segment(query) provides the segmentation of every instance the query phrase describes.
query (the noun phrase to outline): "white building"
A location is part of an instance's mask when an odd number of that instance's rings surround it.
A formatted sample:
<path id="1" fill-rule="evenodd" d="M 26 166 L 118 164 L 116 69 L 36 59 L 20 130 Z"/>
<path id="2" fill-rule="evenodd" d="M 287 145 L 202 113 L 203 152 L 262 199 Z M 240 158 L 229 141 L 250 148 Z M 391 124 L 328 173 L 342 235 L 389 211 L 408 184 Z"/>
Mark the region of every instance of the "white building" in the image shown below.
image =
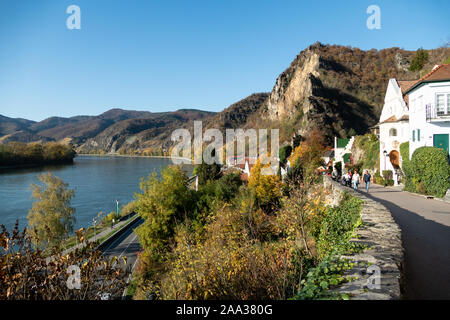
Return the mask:
<path id="1" fill-rule="evenodd" d="M 409 141 L 409 121 L 408 96 L 404 96 L 405 91 L 416 81 L 398 81 L 395 79 L 390 79 L 387 87 L 384 104 L 380 118 L 379 127 L 380 151 L 380 174 L 385 170 L 392 170 L 394 184 L 398 185 L 399 176 L 401 164 L 400 149 L 400 144 Z"/>
<path id="2" fill-rule="evenodd" d="M 444 149 L 449 153 L 450 117 L 450 64 L 436 66 L 432 71 L 420 79 L 409 88 L 405 93 L 409 95 L 410 107 L 410 119 L 409 123 L 410 129 L 410 158 L 416 149 L 423 146 L 432 146 Z"/>
<path id="3" fill-rule="evenodd" d="M 341 162 L 342 166 L 342 173 L 346 173 L 347 171 L 345 167 L 346 164 L 351 164 L 351 151 L 355 138 L 354 136 L 349 139 L 347 139 L 339 138 L 335 137 L 334 146 L 334 163 L 336 163 Z"/>
<path id="4" fill-rule="evenodd" d="M 441 148 L 449 152 L 450 118 L 450 64 L 437 66 L 429 73 L 417 81 L 399 81 L 390 78 L 386 93 L 385 100 L 379 123 L 380 143 L 380 171 L 389 170 L 393 171 L 394 183 L 398 185 L 398 175 L 402 162 L 399 150 L 400 144 L 409 141 L 410 158 L 416 149 L 423 146 L 433 146 Z"/>

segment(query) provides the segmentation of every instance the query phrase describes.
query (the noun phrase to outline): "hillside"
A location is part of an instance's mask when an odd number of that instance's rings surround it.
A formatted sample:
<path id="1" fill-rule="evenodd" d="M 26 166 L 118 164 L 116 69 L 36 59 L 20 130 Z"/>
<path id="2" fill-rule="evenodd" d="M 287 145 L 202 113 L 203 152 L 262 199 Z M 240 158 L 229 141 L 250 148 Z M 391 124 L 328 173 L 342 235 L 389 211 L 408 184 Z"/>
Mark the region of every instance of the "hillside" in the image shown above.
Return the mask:
<path id="1" fill-rule="evenodd" d="M 98 116 L 79 116 L 68 118 L 54 117 L 38 122 L 0 116 L 0 142 L 17 141 L 62 141 L 72 143 L 80 153 L 124 153 L 157 154 L 167 153 L 172 145 L 171 134 L 175 129 L 186 128 L 193 134 L 193 120 L 203 120 L 203 129 L 214 128 L 223 130 L 227 128 L 280 128 L 280 143 L 289 141 L 294 134 L 302 135 L 314 128 L 319 128 L 331 144 L 333 136 L 347 137 L 351 133 L 364 134 L 377 122 L 382 109 L 385 92 L 389 79 L 412 80 L 416 79 L 450 57 L 450 47 L 427 50 L 428 59 L 421 70 L 417 72 L 409 72 L 409 67 L 415 55 L 415 51 L 408 51 L 398 48 L 366 51 L 349 47 L 316 43 L 299 53 L 289 66 L 276 80 L 274 87 L 270 93 L 255 93 L 233 104 L 219 113 L 215 113 L 189 109 L 158 113 L 112 109 Z"/>
<path id="2" fill-rule="evenodd" d="M 33 121 L 16 118 L 11 118 L 4 116 L 0 115 L 0 136 L 8 135 L 18 131 L 24 130 L 36 122 Z"/>
<path id="3" fill-rule="evenodd" d="M 411 72 L 408 68 L 416 52 L 395 48 L 364 51 L 356 48 L 316 43 L 300 53 L 291 64 L 277 79 L 274 87 L 263 107 L 247 124 L 252 127 L 280 126 L 281 140 L 288 140 L 295 131 L 301 135 L 315 127 L 320 129 L 330 141 L 334 135 L 341 136 L 347 136 L 351 128 L 360 134 L 367 132 L 370 127 L 377 123 L 384 101 L 384 97 L 389 78 L 395 78 L 403 80 L 415 80 L 428 71 L 436 64 L 440 64 L 450 56 L 450 48 L 441 48 L 433 50 L 427 50 L 429 59 L 420 72 Z"/>

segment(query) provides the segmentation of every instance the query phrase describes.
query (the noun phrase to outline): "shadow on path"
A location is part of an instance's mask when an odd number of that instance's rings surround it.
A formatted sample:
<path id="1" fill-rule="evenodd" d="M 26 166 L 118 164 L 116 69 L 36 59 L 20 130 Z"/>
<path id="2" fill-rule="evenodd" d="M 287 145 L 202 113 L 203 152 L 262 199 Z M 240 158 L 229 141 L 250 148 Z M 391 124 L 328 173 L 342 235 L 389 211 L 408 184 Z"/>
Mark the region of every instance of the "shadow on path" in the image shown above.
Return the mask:
<path id="1" fill-rule="evenodd" d="M 402 231 L 402 241 L 405 251 L 403 299 L 450 299 L 450 227 L 441 224 L 427 219 L 416 213 L 403 208 L 390 201 L 377 197 L 377 192 L 369 193 L 359 190 L 358 192 L 377 202 L 381 203 L 390 210 L 394 219 Z M 386 192 L 392 192 L 396 193 L 402 191 L 390 190 Z"/>

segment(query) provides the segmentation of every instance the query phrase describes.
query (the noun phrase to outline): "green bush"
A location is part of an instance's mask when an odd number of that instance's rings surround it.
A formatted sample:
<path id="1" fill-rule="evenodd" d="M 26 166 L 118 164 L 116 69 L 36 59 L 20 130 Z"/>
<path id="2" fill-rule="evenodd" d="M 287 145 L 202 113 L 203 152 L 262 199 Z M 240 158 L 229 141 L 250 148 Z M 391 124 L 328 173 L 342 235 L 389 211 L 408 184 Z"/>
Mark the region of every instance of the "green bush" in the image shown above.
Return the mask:
<path id="1" fill-rule="evenodd" d="M 235 197 L 238 191 L 240 186 L 242 185 L 242 181 L 239 173 L 230 173 L 232 174 L 227 174 L 222 177 L 216 181 L 215 191 L 215 195 L 217 199 L 224 201 L 229 201 Z"/>
<path id="2" fill-rule="evenodd" d="M 279 150 L 280 165 L 283 166 L 285 165 L 288 158 L 291 155 L 292 151 L 292 147 L 289 145 L 284 145 L 286 146 L 282 146 Z"/>
<path id="3" fill-rule="evenodd" d="M 439 197 L 443 197 L 450 186 L 449 180 L 450 178 L 450 167 L 447 153 L 441 149 L 433 147 L 422 147 L 417 149 L 416 149 L 412 156 L 410 167 L 406 170 L 408 183 L 406 184 L 405 189 L 412 192 L 416 192 Z"/>
<path id="4" fill-rule="evenodd" d="M 415 188 L 413 182 L 412 175 L 413 175 L 411 163 L 409 156 L 409 142 L 405 142 L 400 145 L 400 154 L 402 158 L 402 166 L 401 168 L 403 172 L 405 180 L 404 182 L 405 186 L 405 190 L 411 191 L 415 190 Z"/>
<path id="5" fill-rule="evenodd" d="M 379 160 L 379 156 L 380 144 L 375 135 L 371 134 L 364 135 L 355 137 L 354 148 L 357 148 L 363 151 L 364 155 L 358 164 L 362 169 L 374 169 L 378 167 Z"/>
<path id="6" fill-rule="evenodd" d="M 393 178 L 393 174 L 391 170 L 384 170 L 382 171 L 383 177 L 386 180 L 392 180 Z"/>
<path id="7" fill-rule="evenodd" d="M 324 257 L 337 252 L 342 253 L 348 250 L 349 240 L 351 239 L 353 232 L 361 222 L 360 214 L 362 206 L 362 200 L 352 196 L 345 194 L 340 205 L 336 207 L 329 207 L 323 220 L 317 240 L 317 245 L 320 256 Z"/>
<path id="8" fill-rule="evenodd" d="M 385 179 L 381 176 L 379 172 L 377 171 L 374 175 L 373 180 L 374 178 L 374 183 L 381 185 L 385 185 Z"/>

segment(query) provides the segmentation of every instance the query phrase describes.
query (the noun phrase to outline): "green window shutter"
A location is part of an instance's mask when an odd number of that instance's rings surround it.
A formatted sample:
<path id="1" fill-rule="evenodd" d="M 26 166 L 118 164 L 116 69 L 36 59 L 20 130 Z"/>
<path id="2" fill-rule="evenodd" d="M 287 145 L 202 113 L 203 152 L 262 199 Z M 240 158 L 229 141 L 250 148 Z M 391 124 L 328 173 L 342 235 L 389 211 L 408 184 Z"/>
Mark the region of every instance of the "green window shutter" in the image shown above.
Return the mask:
<path id="1" fill-rule="evenodd" d="M 414 143 L 415 139 L 415 130 L 413 130 L 412 135 L 412 140 Z"/>
<path id="2" fill-rule="evenodd" d="M 417 129 L 417 141 L 420 141 L 420 129 Z"/>
<path id="3" fill-rule="evenodd" d="M 351 153 L 345 153 L 343 157 L 344 163 L 350 163 L 351 161 Z"/>
<path id="4" fill-rule="evenodd" d="M 337 148 L 345 148 L 349 142 L 351 140 L 349 139 L 338 138 L 337 141 Z"/>

